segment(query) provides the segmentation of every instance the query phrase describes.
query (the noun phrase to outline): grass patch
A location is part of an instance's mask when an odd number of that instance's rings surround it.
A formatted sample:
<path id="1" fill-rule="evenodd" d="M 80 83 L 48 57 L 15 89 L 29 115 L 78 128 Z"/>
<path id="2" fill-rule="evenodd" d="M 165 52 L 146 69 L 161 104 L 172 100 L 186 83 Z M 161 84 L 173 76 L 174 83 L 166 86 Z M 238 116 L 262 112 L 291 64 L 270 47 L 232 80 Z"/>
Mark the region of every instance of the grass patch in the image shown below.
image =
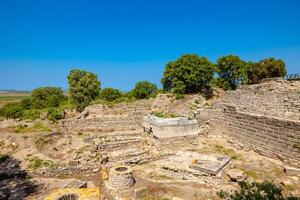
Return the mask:
<path id="1" fill-rule="evenodd" d="M 242 155 L 238 154 L 232 149 L 228 149 L 222 146 L 223 145 L 215 144 L 217 145 L 212 145 L 212 150 L 215 152 L 227 155 L 231 157 L 232 159 L 237 160 L 243 160 L 243 159 Z"/>
<path id="2" fill-rule="evenodd" d="M 259 179 L 259 175 L 254 171 L 243 169 L 241 170 L 245 172 L 244 173 L 248 176 L 253 178 L 254 180 L 258 180 Z"/>
<path id="3" fill-rule="evenodd" d="M 28 127 L 23 125 L 19 125 L 13 130 L 17 133 L 21 133 L 36 132 L 51 132 L 52 130 L 48 127 L 47 127 L 41 123 L 36 123 L 32 126 Z"/>
<path id="4" fill-rule="evenodd" d="M 49 168 L 53 168 L 57 165 L 52 161 L 48 160 L 43 160 L 37 157 L 34 157 L 29 160 L 29 162 L 30 162 L 28 166 L 28 168 L 34 171 L 40 168 L 45 167 Z"/>
<path id="5" fill-rule="evenodd" d="M 160 112 L 154 112 L 153 115 L 157 117 L 164 118 L 175 118 L 180 117 L 180 116 L 173 114 L 167 114 Z"/>

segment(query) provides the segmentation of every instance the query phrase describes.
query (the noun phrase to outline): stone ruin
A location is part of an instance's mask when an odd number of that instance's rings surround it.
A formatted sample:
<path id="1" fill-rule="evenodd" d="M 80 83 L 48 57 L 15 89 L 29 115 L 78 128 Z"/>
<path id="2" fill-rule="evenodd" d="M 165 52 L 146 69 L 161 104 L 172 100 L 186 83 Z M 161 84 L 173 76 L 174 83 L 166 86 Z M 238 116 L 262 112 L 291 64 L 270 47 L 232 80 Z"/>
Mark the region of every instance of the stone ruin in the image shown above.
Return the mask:
<path id="1" fill-rule="evenodd" d="M 134 185 L 135 181 L 132 174 L 132 170 L 130 166 L 120 165 L 122 166 L 115 166 L 110 169 L 109 172 L 108 183 L 107 181 L 106 185 L 109 190 L 118 190 L 116 191 L 125 190 L 130 188 Z"/>
<path id="2" fill-rule="evenodd" d="M 177 151 L 180 149 L 192 149 L 197 147 L 198 142 L 198 135 L 200 131 L 198 125 L 197 120 L 190 119 L 186 117 L 170 118 L 160 118 L 152 115 L 145 116 L 142 124 L 145 130 L 149 135 L 156 149 L 160 151 L 167 149 L 170 151 Z"/>
<path id="3" fill-rule="evenodd" d="M 219 155 L 212 155 L 189 151 L 180 151 L 176 153 L 176 154 L 161 160 L 155 162 L 158 170 L 158 173 L 164 175 L 168 177 L 185 180 L 198 180 L 204 177 L 211 176 L 222 176 L 222 171 L 226 166 L 230 164 L 231 158 L 227 156 Z"/>
<path id="4" fill-rule="evenodd" d="M 185 118 L 163 119 L 147 114 L 151 112 L 151 101 L 145 104 L 120 105 L 110 108 L 103 106 L 95 105 L 88 108 L 89 116 L 75 120 L 65 120 L 64 124 L 70 132 L 80 132 L 91 133 L 86 141 L 95 147 L 92 151 L 96 151 L 101 158 L 101 165 L 113 166 L 126 165 L 134 165 L 154 161 L 158 173 L 164 175 L 178 179 L 199 181 L 205 178 L 220 177 L 224 168 L 230 164 L 231 158 L 223 155 L 209 155 L 190 150 L 197 150 L 197 144 L 203 133 L 207 133 L 209 128 L 216 126 L 224 126 L 224 133 L 253 150 L 266 156 L 280 159 L 295 166 L 300 166 L 300 94 L 300 82 L 291 82 L 279 79 L 265 82 L 260 84 L 241 87 L 235 91 L 226 92 L 220 101 L 216 101 L 211 107 L 194 110 L 195 119 Z M 124 174 L 113 167 L 110 172 L 107 187 L 128 189 L 135 183 L 129 166 Z"/>

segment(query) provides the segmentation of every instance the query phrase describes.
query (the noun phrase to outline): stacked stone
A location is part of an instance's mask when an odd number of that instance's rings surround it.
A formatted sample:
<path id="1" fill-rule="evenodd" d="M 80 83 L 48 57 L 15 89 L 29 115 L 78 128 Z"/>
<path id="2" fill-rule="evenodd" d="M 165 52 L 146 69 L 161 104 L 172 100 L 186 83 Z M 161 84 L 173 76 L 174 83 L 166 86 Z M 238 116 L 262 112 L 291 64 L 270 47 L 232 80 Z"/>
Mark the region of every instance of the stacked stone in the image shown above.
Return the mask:
<path id="1" fill-rule="evenodd" d="M 225 110 L 225 120 L 228 130 L 228 134 L 236 138 L 249 144 L 258 152 L 266 155 L 272 157 L 279 158 L 285 161 L 295 165 L 300 166 L 300 121 L 290 120 L 262 115 L 244 112 L 242 112 L 231 106 L 227 106 Z"/>
<path id="2" fill-rule="evenodd" d="M 135 181 L 132 174 L 132 170 L 131 167 L 127 166 L 115 166 L 110 169 L 109 174 L 108 183 L 108 187 L 112 190 L 125 190 L 130 188 L 134 185 Z"/>
<path id="3" fill-rule="evenodd" d="M 234 91 L 229 91 L 221 98 L 219 102 L 215 103 L 215 107 L 219 107 L 223 108 L 224 106 L 229 105 L 235 106 L 238 110 L 243 111 L 276 117 L 295 120 L 300 120 L 300 81 L 273 80 L 259 84 L 243 86 L 238 89 Z"/>

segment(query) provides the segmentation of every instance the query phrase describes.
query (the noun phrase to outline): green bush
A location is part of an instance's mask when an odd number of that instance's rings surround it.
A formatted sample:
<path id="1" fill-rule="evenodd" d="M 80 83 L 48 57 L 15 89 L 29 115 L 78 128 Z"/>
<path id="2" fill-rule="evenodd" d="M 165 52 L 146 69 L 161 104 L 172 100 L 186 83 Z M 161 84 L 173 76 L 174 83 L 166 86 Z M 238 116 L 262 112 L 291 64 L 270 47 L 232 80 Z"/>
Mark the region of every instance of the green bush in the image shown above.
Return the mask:
<path id="1" fill-rule="evenodd" d="M 147 81 L 143 81 L 136 83 L 136 84 L 133 90 L 132 89 L 132 94 L 135 98 L 142 99 L 149 98 L 157 92 L 157 90 L 158 90 L 156 85 Z"/>
<path id="2" fill-rule="evenodd" d="M 282 189 L 278 188 L 277 186 L 270 182 L 255 183 L 241 182 L 239 183 L 240 189 L 240 190 L 235 192 L 232 194 L 227 193 L 226 191 L 222 191 L 217 193 L 220 198 L 227 200 L 300 200 L 300 198 L 291 196 L 292 197 L 284 197 L 282 193 Z"/>
<path id="3" fill-rule="evenodd" d="M 120 98 L 121 96 L 122 98 L 122 94 L 121 91 L 117 90 L 119 89 L 109 88 L 104 88 L 106 89 L 102 89 L 100 92 L 100 93 L 99 97 L 104 100 L 106 101 L 110 101 L 110 102 Z"/>
<path id="4" fill-rule="evenodd" d="M 57 122 L 59 120 L 64 118 L 63 113 L 62 115 L 62 111 L 57 108 L 49 108 L 47 114 L 47 119 L 48 119 L 53 122 Z"/>
<path id="5" fill-rule="evenodd" d="M 7 103 L 9 104 L 5 104 L 0 110 L 0 115 L 8 119 L 8 118 L 12 118 L 15 119 L 23 117 L 24 110 L 20 103 Z"/>
<path id="6" fill-rule="evenodd" d="M 214 69 L 214 65 L 208 59 L 204 57 L 200 57 L 195 54 L 186 54 L 174 61 L 167 63 L 161 82 L 164 90 L 178 94 L 185 94 L 201 92 L 207 87 L 209 86 L 210 82 L 213 77 Z"/>
<path id="7" fill-rule="evenodd" d="M 27 106 L 34 109 L 40 109 L 52 107 L 58 107 L 61 101 L 63 101 L 65 98 L 61 89 L 56 87 L 39 87 L 41 88 L 34 89 L 32 92 L 30 97 L 22 102 L 24 108 L 27 108 Z"/>
<path id="8" fill-rule="evenodd" d="M 23 114 L 23 118 L 26 119 L 35 120 L 40 118 L 41 112 L 42 111 L 35 109 L 31 109 L 33 110 L 25 110 Z"/>
<path id="9" fill-rule="evenodd" d="M 277 60 L 274 58 L 269 58 L 262 60 L 257 63 L 252 63 L 250 66 L 248 72 L 247 70 L 248 79 L 248 83 L 250 84 L 254 84 L 259 83 L 260 80 L 268 78 L 277 77 L 284 77 L 287 73 L 285 66 L 285 63 L 281 60 Z"/>

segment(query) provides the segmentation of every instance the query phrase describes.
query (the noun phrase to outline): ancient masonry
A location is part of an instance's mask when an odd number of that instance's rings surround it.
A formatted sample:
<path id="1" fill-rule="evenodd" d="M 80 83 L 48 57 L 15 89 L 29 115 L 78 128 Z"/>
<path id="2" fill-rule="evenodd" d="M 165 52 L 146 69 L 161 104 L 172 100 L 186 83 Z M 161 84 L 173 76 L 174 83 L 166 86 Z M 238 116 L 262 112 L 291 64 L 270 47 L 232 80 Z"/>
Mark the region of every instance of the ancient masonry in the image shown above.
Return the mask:
<path id="1" fill-rule="evenodd" d="M 288 81 L 280 79 L 269 80 L 260 84 L 247 86 L 244 86 L 235 91 L 228 92 L 222 100 L 214 105 L 215 110 L 223 111 L 223 115 L 220 122 L 224 121 L 224 124 L 227 128 L 227 134 L 239 140 L 256 151 L 267 156 L 278 158 L 293 165 L 300 166 L 300 81 Z"/>
<path id="2" fill-rule="evenodd" d="M 198 135 L 200 131 L 198 124 L 196 120 L 189 119 L 185 117 L 171 118 L 166 119 L 160 118 L 152 115 L 148 115 L 144 117 L 143 124 L 144 130 L 148 133 L 150 138 L 152 138 L 152 142 L 157 150 L 161 152 L 167 149 L 170 152 L 174 153 L 180 149 L 196 149 L 198 142 Z"/>

